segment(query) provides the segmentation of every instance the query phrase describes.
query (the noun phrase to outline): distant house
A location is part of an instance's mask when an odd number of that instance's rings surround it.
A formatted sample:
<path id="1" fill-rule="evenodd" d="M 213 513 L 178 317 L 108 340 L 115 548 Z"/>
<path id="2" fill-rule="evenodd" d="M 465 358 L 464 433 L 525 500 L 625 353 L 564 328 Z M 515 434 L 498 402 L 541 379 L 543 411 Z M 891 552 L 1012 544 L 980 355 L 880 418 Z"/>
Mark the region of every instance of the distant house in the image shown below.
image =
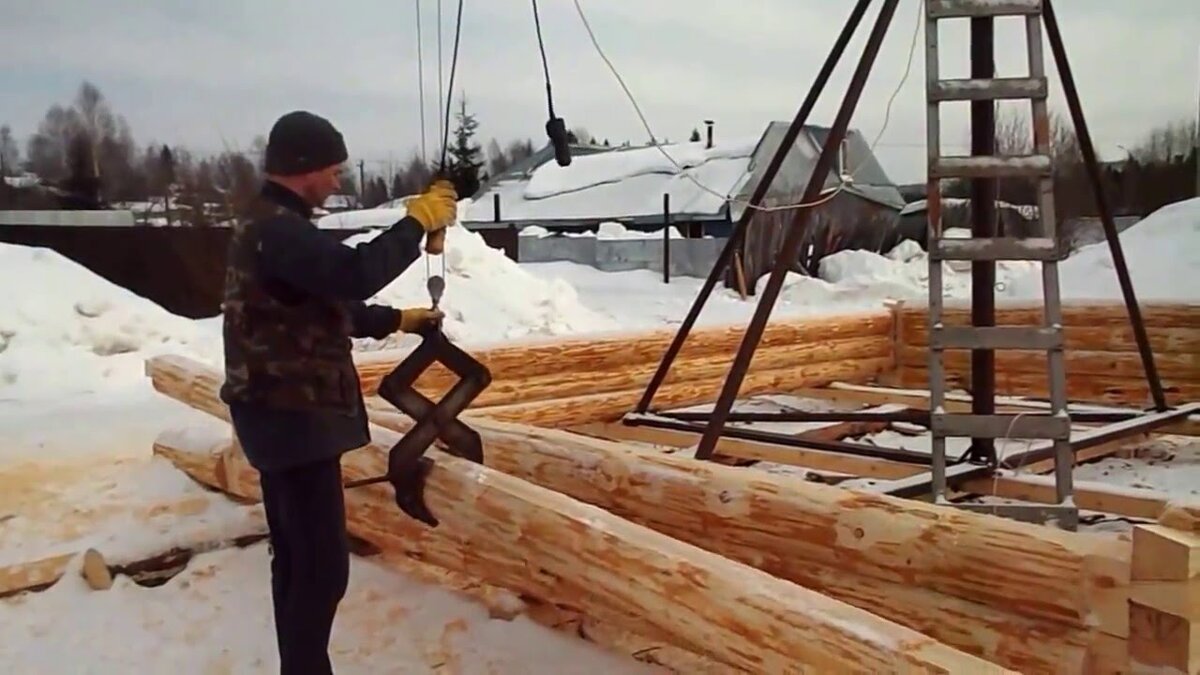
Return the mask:
<path id="1" fill-rule="evenodd" d="M 326 198 L 321 208 L 317 210 L 322 215 L 347 211 L 359 208 L 357 197 L 351 194 L 332 194 Z"/>
<path id="2" fill-rule="evenodd" d="M 740 216 L 786 133 L 788 123 L 772 122 L 756 137 L 715 141 L 704 140 L 655 146 L 613 148 L 593 146 L 575 154 L 571 166 L 558 167 L 549 148 L 484 184 L 462 220 L 469 229 L 541 227 L 559 233 L 596 229 L 601 222 L 616 221 L 631 229 L 654 230 L 662 228 L 665 212 L 685 236 L 727 236 Z M 820 256 L 863 239 L 861 232 L 876 233 L 891 227 L 905 202 L 858 131 L 850 131 L 824 184 L 823 203 L 806 210 L 810 217 L 808 242 L 797 265 L 807 270 Z M 801 131 L 767 195 L 767 204 L 784 205 L 799 202 L 830 129 L 810 125 Z M 772 263 L 784 233 L 800 212 L 796 209 L 761 214 L 747 238 L 742 255 L 748 281 L 756 280 Z M 852 173 L 853 177 L 835 194 L 843 176 Z"/>

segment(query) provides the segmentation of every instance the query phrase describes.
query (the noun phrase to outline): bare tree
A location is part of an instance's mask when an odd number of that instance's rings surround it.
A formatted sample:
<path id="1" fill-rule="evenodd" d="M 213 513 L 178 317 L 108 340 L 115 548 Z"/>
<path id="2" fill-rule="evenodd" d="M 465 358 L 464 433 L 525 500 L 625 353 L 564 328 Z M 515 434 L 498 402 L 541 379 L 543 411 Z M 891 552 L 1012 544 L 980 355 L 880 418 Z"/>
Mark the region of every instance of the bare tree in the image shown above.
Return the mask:
<path id="1" fill-rule="evenodd" d="M 20 154 L 19 149 L 12 135 L 11 129 L 7 124 L 0 126 L 0 177 L 7 176 L 17 175 L 19 171 Z"/>

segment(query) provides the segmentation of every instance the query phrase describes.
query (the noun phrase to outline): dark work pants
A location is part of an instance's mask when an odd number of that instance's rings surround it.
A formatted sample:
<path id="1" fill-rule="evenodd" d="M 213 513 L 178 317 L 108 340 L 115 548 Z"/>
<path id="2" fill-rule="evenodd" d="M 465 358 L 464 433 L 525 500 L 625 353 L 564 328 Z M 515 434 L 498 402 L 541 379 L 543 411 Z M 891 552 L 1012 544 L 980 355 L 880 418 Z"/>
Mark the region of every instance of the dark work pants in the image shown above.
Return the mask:
<path id="1" fill-rule="evenodd" d="M 335 458 L 302 465 L 291 469 L 261 473 L 260 478 L 272 552 L 271 571 L 275 623 L 282 675 L 332 673 L 328 650 L 331 629 L 338 606 L 347 588 L 349 573 L 349 553 L 340 462 Z"/>

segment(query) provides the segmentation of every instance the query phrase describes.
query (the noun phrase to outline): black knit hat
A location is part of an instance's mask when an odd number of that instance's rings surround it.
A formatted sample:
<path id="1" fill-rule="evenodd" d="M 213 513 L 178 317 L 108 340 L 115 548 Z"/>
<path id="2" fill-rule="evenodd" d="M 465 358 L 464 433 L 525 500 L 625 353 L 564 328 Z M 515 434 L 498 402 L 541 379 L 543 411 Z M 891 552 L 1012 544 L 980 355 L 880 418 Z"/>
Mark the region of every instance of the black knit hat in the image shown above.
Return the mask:
<path id="1" fill-rule="evenodd" d="M 342 135 L 327 119 L 305 111 L 294 111 L 281 116 L 271 129 L 265 154 L 264 168 L 267 173 L 279 175 L 297 175 L 319 170 L 346 161 L 348 154 Z"/>

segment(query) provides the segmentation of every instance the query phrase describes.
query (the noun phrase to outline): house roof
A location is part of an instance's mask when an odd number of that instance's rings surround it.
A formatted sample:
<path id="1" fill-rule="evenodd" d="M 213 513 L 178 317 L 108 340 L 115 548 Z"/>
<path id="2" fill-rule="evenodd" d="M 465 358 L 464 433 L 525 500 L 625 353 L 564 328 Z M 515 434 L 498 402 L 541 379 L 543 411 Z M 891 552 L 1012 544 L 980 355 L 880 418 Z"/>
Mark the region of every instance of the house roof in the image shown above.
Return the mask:
<path id="1" fill-rule="evenodd" d="M 787 131 L 788 123 L 772 122 L 760 136 L 716 142 L 711 149 L 702 141 L 653 146 L 615 148 L 588 146 L 574 153 L 571 166 L 560 167 L 552 161 L 553 151 L 548 146 L 482 187 L 462 221 L 479 227 L 495 221 L 495 199 L 499 196 L 500 223 L 564 223 L 605 220 L 656 222 L 663 217 L 663 194 L 669 195 L 670 212 L 674 219 L 725 220 L 727 195 L 735 198 L 727 217 L 737 219 L 746 203 Z M 857 131 L 848 133 L 846 152 L 850 168 L 860 167 L 846 191 L 899 210 L 905 203 Z M 767 194 L 785 201 L 802 193 L 817 159 L 828 128 L 810 126 L 799 137 Z M 832 188 L 840 184 L 836 171 L 831 171 L 824 188 Z"/>

